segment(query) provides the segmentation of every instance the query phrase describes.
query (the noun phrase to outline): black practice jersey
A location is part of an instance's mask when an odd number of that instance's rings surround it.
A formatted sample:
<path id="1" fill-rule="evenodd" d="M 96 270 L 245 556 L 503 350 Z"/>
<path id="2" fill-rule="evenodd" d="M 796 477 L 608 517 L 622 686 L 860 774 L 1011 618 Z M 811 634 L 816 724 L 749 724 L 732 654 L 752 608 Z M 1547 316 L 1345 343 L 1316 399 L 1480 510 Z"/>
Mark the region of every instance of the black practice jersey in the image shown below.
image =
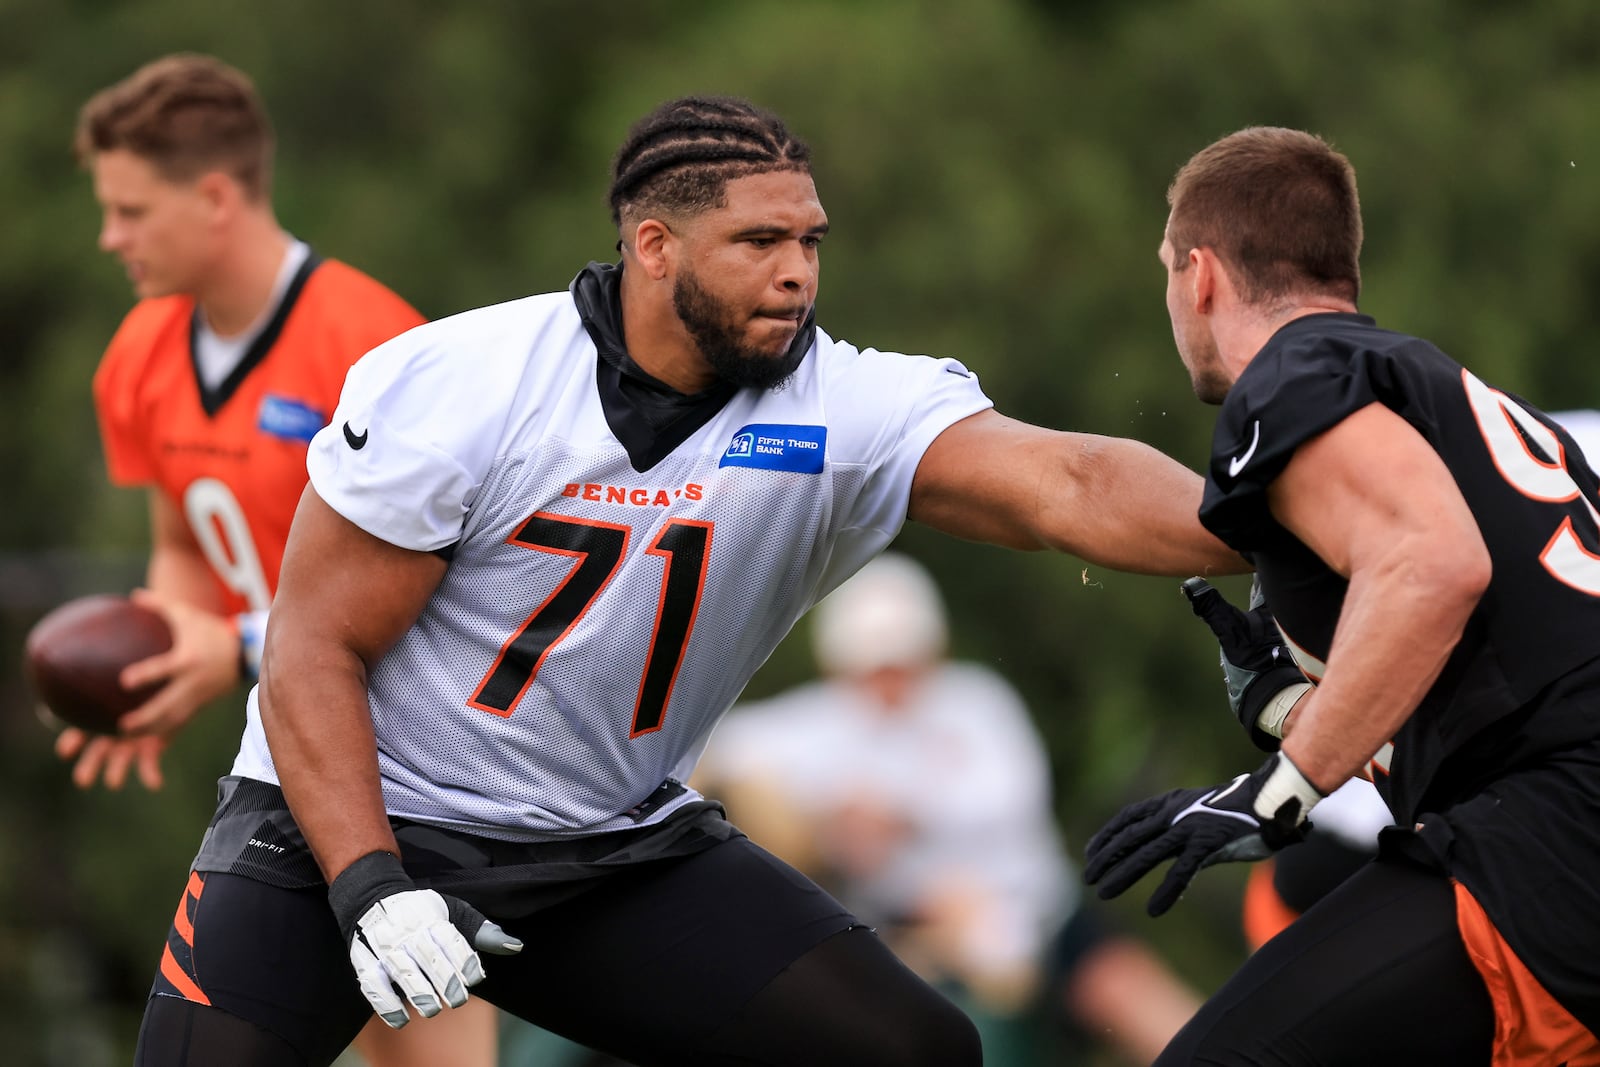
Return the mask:
<path id="1" fill-rule="evenodd" d="M 1373 777 L 1403 826 L 1424 809 L 1438 810 L 1531 755 L 1600 734 L 1600 714 L 1535 698 L 1556 679 L 1600 656 L 1600 518 L 1596 477 L 1569 435 L 1549 416 L 1509 393 L 1492 388 L 1427 341 L 1378 328 L 1366 315 L 1318 314 L 1292 321 L 1273 336 L 1229 391 L 1218 419 L 1200 519 L 1216 535 L 1254 560 L 1269 604 L 1308 676 L 1320 679 L 1348 584 L 1271 515 L 1265 493 L 1299 446 L 1371 403 L 1381 403 L 1406 420 L 1437 452 L 1450 470 L 1480 528 L 1492 560 L 1493 578 L 1443 673 L 1397 736 L 1373 759 Z"/>

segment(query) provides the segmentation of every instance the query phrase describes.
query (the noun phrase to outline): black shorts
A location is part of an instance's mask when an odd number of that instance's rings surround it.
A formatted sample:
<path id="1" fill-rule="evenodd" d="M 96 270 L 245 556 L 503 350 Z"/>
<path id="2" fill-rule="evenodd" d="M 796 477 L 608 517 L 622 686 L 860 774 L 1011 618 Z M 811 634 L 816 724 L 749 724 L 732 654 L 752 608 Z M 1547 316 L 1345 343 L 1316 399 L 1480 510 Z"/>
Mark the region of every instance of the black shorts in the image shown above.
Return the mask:
<path id="1" fill-rule="evenodd" d="M 708 802 L 689 806 L 656 826 L 557 844 L 515 844 L 396 822 L 405 864 L 420 885 L 467 899 L 527 945 L 518 957 L 483 956 L 487 977 L 471 992 L 522 1018 L 579 1042 L 624 1053 L 630 1048 L 691 1048 L 717 1031 L 775 976 L 822 941 L 859 924 L 845 908 L 807 878 L 752 843 L 723 819 L 720 806 Z M 151 994 L 211 1005 L 271 1033 L 312 1062 L 331 1061 L 372 1015 L 358 988 L 322 884 L 272 884 L 249 865 L 230 870 L 197 870 L 190 875 Z M 279 871 L 304 870 L 284 829 L 287 810 L 269 811 L 274 788 L 253 782 L 247 808 L 279 831 L 270 848 L 251 847 Z M 217 866 L 218 826 L 242 811 L 240 803 L 224 803 L 196 866 Z M 224 800 L 238 801 L 237 787 Z"/>
<path id="2" fill-rule="evenodd" d="M 1478 795 L 1446 809 L 1441 816 L 1423 813 L 1420 833 L 1391 827 L 1380 838 L 1380 848 L 1428 863 L 1459 881 L 1485 910 L 1496 929 L 1552 997 L 1595 1034 L 1600 1034 L 1600 883 L 1600 739 L 1545 754 L 1485 785 Z M 1589 704 L 1600 719 L 1600 694 Z"/>

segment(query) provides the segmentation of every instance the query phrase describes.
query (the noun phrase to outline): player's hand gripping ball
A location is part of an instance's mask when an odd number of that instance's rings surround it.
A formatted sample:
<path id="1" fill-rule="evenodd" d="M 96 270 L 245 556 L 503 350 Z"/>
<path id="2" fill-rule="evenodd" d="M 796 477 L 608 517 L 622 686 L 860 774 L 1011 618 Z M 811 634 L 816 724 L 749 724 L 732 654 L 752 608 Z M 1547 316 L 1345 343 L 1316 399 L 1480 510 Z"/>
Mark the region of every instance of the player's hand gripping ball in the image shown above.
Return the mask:
<path id="1" fill-rule="evenodd" d="M 31 630 L 25 643 L 24 666 L 31 685 L 49 710 L 64 723 L 97 733 L 115 734 L 119 717 L 145 703 L 164 683 L 158 682 L 132 690 L 123 689 L 118 677 L 126 666 L 170 649 L 173 637 L 161 615 L 118 595 L 91 595 L 68 601 L 44 616 Z"/>

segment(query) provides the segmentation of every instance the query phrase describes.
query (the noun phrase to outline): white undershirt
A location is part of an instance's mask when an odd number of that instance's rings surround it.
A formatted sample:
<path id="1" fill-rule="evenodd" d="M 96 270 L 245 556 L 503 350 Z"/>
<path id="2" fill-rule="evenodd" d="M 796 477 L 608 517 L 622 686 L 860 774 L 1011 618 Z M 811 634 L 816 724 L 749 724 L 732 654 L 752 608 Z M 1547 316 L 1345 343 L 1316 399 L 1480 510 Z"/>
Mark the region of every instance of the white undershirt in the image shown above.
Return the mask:
<path id="1" fill-rule="evenodd" d="M 248 349 L 275 315 L 293 277 L 311 253 L 307 243 L 292 239 L 283 259 L 269 299 L 262 313 L 240 333 L 227 337 L 220 336 L 212 329 L 202 312 L 194 338 L 195 359 L 202 385 L 209 390 L 216 389 L 239 364 Z"/>

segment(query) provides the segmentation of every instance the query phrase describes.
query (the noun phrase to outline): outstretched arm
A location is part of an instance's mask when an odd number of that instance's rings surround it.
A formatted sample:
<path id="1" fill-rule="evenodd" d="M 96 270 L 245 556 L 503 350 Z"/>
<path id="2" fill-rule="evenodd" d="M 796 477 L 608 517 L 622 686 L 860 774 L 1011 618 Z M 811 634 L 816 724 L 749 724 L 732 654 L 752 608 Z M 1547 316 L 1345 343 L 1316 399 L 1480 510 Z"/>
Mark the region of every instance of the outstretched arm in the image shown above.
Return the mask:
<path id="1" fill-rule="evenodd" d="M 1025 550 L 1056 549 L 1099 565 L 1130 572 L 1174 576 L 1241 573 L 1251 569 L 1245 561 L 1202 527 L 1197 516 L 1204 480 L 1151 446 L 1128 439 L 1043 429 L 988 410 L 959 421 L 937 437 L 922 458 L 912 489 L 909 517 L 959 537 Z"/>

